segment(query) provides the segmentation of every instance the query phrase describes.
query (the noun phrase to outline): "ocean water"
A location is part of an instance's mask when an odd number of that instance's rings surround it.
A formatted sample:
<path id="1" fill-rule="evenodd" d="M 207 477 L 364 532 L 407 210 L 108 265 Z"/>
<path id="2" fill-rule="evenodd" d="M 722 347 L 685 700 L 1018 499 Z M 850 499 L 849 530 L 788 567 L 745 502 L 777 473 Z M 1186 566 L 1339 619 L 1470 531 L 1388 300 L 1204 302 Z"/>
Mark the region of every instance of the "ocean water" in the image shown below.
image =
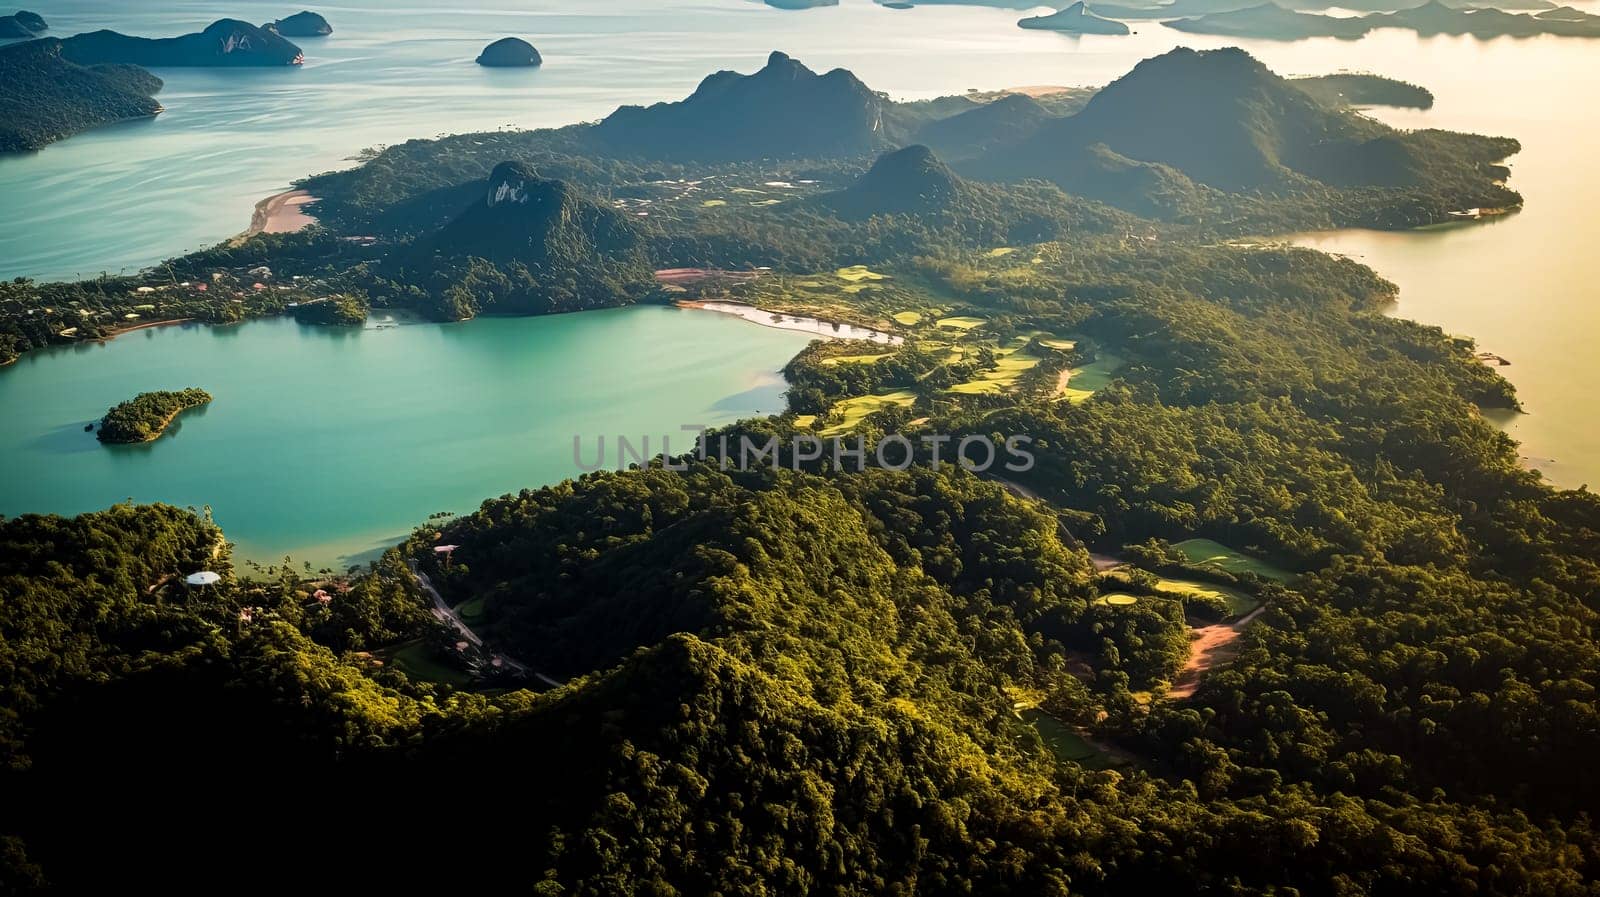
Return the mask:
<path id="1" fill-rule="evenodd" d="M 242 231 L 256 201 L 311 173 L 348 165 L 363 148 L 462 131 L 553 126 L 600 118 L 618 105 L 679 98 L 716 69 L 754 70 L 777 48 L 818 69 L 849 67 L 873 87 L 903 100 L 1016 85 L 1101 85 L 1172 46 L 1243 46 L 1284 75 L 1366 70 L 1422 83 L 1438 96 L 1432 111 L 1373 111 L 1397 126 L 1461 128 L 1520 138 L 1511 184 L 1527 196 L 1527 210 L 1494 222 L 1403 234 L 1352 231 L 1299 237 L 1302 242 L 1358 257 L 1402 286 L 1397 312 L 1467 336 L 1514 362 L 1502 371 L 1517 385 L 1529 412 L 1505 422 L 1550 479 L 1567 487 L 1600 480 L 1600 354 L 1589 345 L 1600 330 L 1600 254 L 1595 251 L 1600 126 L 1585 91 L 1600 80 L 1600 41 L 1559 38 L 1481 40 L 1381 31 L 1356 41 L 1263 42 L 1180 34 L 1153 22 L 1135 23 L 1135 35 L 1071 37 L 1015 28 L 1024 11 L 945 5 L 894 11 L 863 0 L 809 11 L 781 11 L 750 0 L 570 2 L 501 0 L 459 9 L 417 0 L 349 0 L 314 7 L 333 23 L 332 37 L 299 39 L 307 64 L 297 69 L 231 70 L 165 69 L 164 115 L 80 135 L 33 154 L 0 158 L 0 276 L 59 277 L 136 268 Z M 362 391 L 324 394 L 295 366 L 268 363 L 283 351 L 312 370 L 362 371 L 369 354 L 431 333 L 429 349 L 411 352 L 463 396 L 488 388 L 475 410 L 491 430 L 532 413 L 525 391 L 559 383 L 578 406 L 645 415 L 657 401 L 676 414 L 712 407 L 753 387 L 771 392 L 740 411 L 773 410 L 777 386 L 751 384 L 783 364 L 801 338 L 735 321 L 689 325 L 669 341 L 677 358 L 707 357 L 708 346 L 757 345 L 760 356 L 697 381 L 693 365 L 632 379 L 627 394 L 592 393 L 538 367 L 548 346 L 525 328 L 595 329 L 586 358 L 611 365 L 647 343 L 603 338 L 627 315 L 671 315 L 658 309 L 539 322 L 483 321 L 457 328 L 407 328 L 335 338 L 276 321 L 225 331 L 173 330 L 125 337 L 108 346 L 41 355 L 0 374 L 0 512 L 80 510 L 124 497 L 211 504 L 249 557 L 351 558 L 434 510 L 463 508 L 483 496 L 569 474 L 521 459 L 477 472 L 464 449 L 426 466 L 429 442 L 410 442 L 403 458 L 382 445 L 288 458 L 270 489 L 296 500 L 255 524 L 233 507 L 259 464 L 280 455 L 216 455 L 207 480 L 180 476 L 183 446 L 230 433 L 244 447 L 263 434 L 228 423 L 245 403 L 224 398 L 169 443 L 146 449 L 149 460 L 67 442 L 70 431 L 137 387 L 226 386 L 224 346 L 258 346 L 250 402 L 271 400 L 281 446 L 315 445 L 318 433 L 362 422 L 348 413 L 404 400 L 394 381 L 360 382 Z M 296 12 L 301 4 L 48 0 L 34 5 L 61 35 L 102 26 L 152 36 L 192 31 L 223 15 L 261 22 Z M 482 46 L 507 34 L 527 37 L 547 60 L 538 70 L 488 70 L 471 63 Z M 163 346 L 164 378 L 117 378 L 119 357 L 133 346 Z M 505 385 L 492 376 L 498 364 L 531 378 Z M 389 421 L 396 438 L 415 436 L 420 424 Z M 93 486 L 45 475 L 61 464 Z M 339 488 L 347 475 L 374 492 Z M 358 458 L 381 461 L 373 481 Z M 331 463 L 338 476 L 307 475 Z M 424 391 L 444 414 L 451 403 Z"/>

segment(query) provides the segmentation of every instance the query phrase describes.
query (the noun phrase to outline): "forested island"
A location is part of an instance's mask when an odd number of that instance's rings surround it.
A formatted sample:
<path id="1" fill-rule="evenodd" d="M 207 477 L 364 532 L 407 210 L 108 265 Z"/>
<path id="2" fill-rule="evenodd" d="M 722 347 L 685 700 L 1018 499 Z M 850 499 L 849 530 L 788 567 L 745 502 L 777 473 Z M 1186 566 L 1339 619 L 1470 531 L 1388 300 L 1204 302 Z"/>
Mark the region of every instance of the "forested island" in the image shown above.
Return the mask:
<path id="1" fill-rule="evenodd" d="M 49 29 L 45 19 L 38 14 L 30 11 L 21 10 L 11 15 L 0 16 L 0 38 L 31 38 L 39 36 Z"/>
<path id="2" fill-rule="evenodd" d="M 514 37 L 507 37 L 488 44 L 476 59 L 477 64 L 488 67 L 535 67 L 542 64 L 542 58 L 538 51 L 525 40 Z"/>
<path id="3" fill-rule="evenodd" d="M 209 404 L 213 397 L 201 388 L 188 388 L 180 391 L 155 391 L 142 393 L 111 408 L 100 422 L 97 437 L 101 442 L 124 444 L 149 442 L 159 438 L 170 424 L 184 411 Z"/>
<path id="4" fill-rule="evenodd" d="M 309 11 L 303 11 L 273 22 L 268 26 L 263 26 L 285 37 L 320 37 L 330 35 L 333 30 L 327 19 L 317 13 Z"/>
<path id="5" fill-rule="evenodd" d="M 219 19 L 199 32 L 168 38 L 150 38 L 126 35 L 108 30 L 77 34 L 62 40 L 62 53 L 67 60 L 83 65 L 122 64 L 159 67 L 300 65 L 303 61 L 301 49 L 276 32 L 233 19 Z"/>
<path id="6" fill-rule="evenodd" d="M 127 119 L 153 116 L 164 110 L 152 96 L 162 88 L 162 81 L 144 69 L 130 65 L 80 65 L 64 58 L 62 42 L 51 37 L 0 47 L 0 80 L 6 87 L 0 91 L 0 152 L 32 151 L 90 128 Z"/>
<path id="7" fill-rule="evenodd" d="M 1547 35 L 1578 37 L 1600 37 L 1600 16 L 1575 10 L 1551 10 L 1530 14 L 1515 14 L 1492 8 L 1462 8 L 1433 0 L 1419 6 L 1349 18 L 1291 11 L 1272 2 L 1164 22 L 1167 27 L 1194 33 L 1286 40 L 1325 36 L 1354 39 L 1380 28 L 1408 29 L 1424 36 L 1447 34 L 1488 38 L 1505 36 L 1524 37 Z"/>
<path id="8" fill-rule="evenodd" d="M 1125 35 L 1130 33 L 1128 26 L 1120 22 L 1096 15 L 1081 0 L 1052 14 L 1025 18 L 1017 23 L 1023 28 L 1058 31 L 1064 33 L 1084 34 Z"/>
<path id="9" fill-rule="evenodd" d="M 225 321 L 351 301 L 443 318 L 556 312 L 642 301 L 729 301 L 891 331 L 899 342 L 815 342 L 787 365 L 787 410 L 710 434 L 705 452 L 494 497 L 470 515 L 434 515 L 369 567 L 311 574 L 286 563 L 242 579 L 210 514 L 156 505 L 0 520 L 1 879 L 76 894 L 143 884 L 246 888 L 357 868 L 366 888 L 494 886 L 544 893 L 1273 894 L 1592 895 L 1600 868 L 1591 815 L 1600 740 L 1600 498 L 1547 486 L 1482 412 L 1517 407 L 1514 391 L 1464 340 L 1384 313 L 1396 288 L 1358 262 L 1274 242 L 1272 235 L 1316 226 L 1429 224 L 1461 208 L 1517 205 L 1502 162 L 1519 147 L 1510 138 L 1394 129 L 1355 114 L 1348 85 L 1305 90 L 1238 50 L 1176 50 L 1061 108 L 1006 96 L 894 104 L 842 70 L 820 74 L 779 53 L 757 74 L 714 73 L 685 101 L 622 110 L 596 125 L 409 141 L 301 185 L 320 198 L 317 229 L 227 243 L 132 277 L 0 287 L 11 352 L 176 316 Z M 978 476 L 948 462 L 960 439 L 999 433 L 1031 436 L 1032 469 Z M 901 472 L 804 452 L 810 438 L 904 435 L 919 463 Z M 336 853 L 305 847 L 320 836 L 217 797 L 221 781 L 289 802 L 309 818 L 342 818 Z M 492 821 L 470 826 L 471 862 L 421 862 L 416 838 L 486 806 Z M 775 445 L 776 464 L 723 470 L 721 439 Z M 214 811 L 128 821 L 116 808 L 202 803 Z M 365 820 L 417 819 L 413 838 Z M 61 792 L 91 795 L 63 815 Z"/>

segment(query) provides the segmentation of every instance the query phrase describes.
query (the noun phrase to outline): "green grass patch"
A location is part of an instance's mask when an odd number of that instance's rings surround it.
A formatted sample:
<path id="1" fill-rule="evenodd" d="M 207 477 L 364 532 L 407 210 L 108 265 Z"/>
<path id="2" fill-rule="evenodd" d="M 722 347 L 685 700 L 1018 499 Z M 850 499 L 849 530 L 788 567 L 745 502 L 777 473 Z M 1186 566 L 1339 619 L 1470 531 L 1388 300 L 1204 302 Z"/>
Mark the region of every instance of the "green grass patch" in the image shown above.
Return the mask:
<path id="1" fill-rule="evenodd" d="M 1045 338 L 1039 340 L 1039 345 L 1045 348 L 1060 351 L 1069 351 L 1075 349 L 1077 344 L 1075 340 L 1056 338 Z"/>
<path id="2" fill-rule="evenodd" d="M 720 207 L 728 205 L 726 199 L 710 199 L 702 202 L 702 207 L 706 208 Z"/>
<path id="3" fill-rule="evenodd" d="M 766 195 L 766 191 L 743 187 L 736 187 L 731 189 L 731 193 L 749 195 Z"/>
<path id="4" fill-rule="evenodd" d="M 1061 397 L 1074 401 L 1081 401 L 1088 398 L 1111 382 L 1117 370 L 1124 365 L 1123 359 L 1102 351 L 1096 361 L 1082 367 L 1072 369 L 1067 383 L 1060 392 Z"/>
<path id="5" fill-rule="evenodd" d="M 1130 606 L 1138 603 L 1139 597 L 1130 593 L 1122 592 L 1113 592 L 1102 595 L 1098 598 L 1096 602 L 1112 606 Z"/>
<path id="6" fill-rule="evenodd" d="M 953 394 L 996 394 L 1008 391 L 1015 387 L 1019 379 L 1023 374 L 1039 364 L 1042 359 L 1025 349 L 996 349 L 996 354 L 1001 356 L 994 370 L 983 372 L 977 379 L 950 387 L 948 391 Z"/>
<path id="7" fill-rule="evenodd" d="M 408 643 L 398 648 L 391 654 L 390 659 L 394 666 L 413 679 L 457 686 L 463 686 L 471 683 L 474 679 L 465 672 L 445 664 L 435 658 L 433 650 L 420 640 Z"/>
<path id="8" fill-rule="evenodd" d="M 895 405 L 910 407 L 916 401 L 916 394 L 908 390 L 901 390 L 890 393 L 849 398 L 836 403 L 835 408 L 842 416 L 840 422 L 829 427 L 823 431 L 823 435 L 837 435 L 851 431 L 870 414 L 887 407 Z"/>
<path id="9" fill-rule="evenodd" d="M 893 313 L 892 318 L 896 323 L 905 326 L 912 326 L 918 324 L 923 319 L 920 313 L 912 311 L 902 311 Z"/>
<path id="10" fill-rule="evenodd" d="M 950 316 L 938 320 L 937 326 L 965 331 L 987 323 L 986 319 L 973 316 Z"/>
<path id="11" fill-rule="evenodd" d="M 1259 606 L 1259 602 L 1255 597 L 1235 588 L 1193 580 L 1162 577 L 1156 583 L 1157 590 L 1175 596 L 1182 593 L 1221 598 L 1228 603 L 1231 615 L 1238 616 L 1246 614 L 1254 610 Z"/>
<path id="12" fill-rule="evenodd" d="M 1113 764 L 1105 753 L 1051 715 L 1035 709 L 1022 711 L 1022 718 L 1036 728 L 1042 740 L 1058 760 L 1077 764 L 1086 768 L 1098 770 L 1108 768 Z"/>
<path id="13" fill-rule="evenodd" d="M 1181 551 L 1192 565 L 1213 567 L 1235 574 L 1248 572 L 1277 582 L 1286 582 L 1294 578 L 1296 574 L 1237 551 L 1213 540 L 1196 538 L 1177 543 L 1173 546 Z"/>
<path id="14" fill-rule="evenodd" d="M 1017 251 L 1014 247 L 998 247 L 988 251 L 987 256 L 991 258 L 1000 258 L 1011 254 Z"/>
<path id="15" fill-rule="evenodd" d="M 854 283 L 866 280 L 883 280 L 887 276 L 870 270 L 866 265 L 857 265 L 838 269 L 835 273 L 837 277 Z"/>
<path id="16" fill-rule="evenodd" d="M 473 625 L 486 621 L 486 599 L 482 597 L 474 597 L 454 608 L 465 623 Z"/>

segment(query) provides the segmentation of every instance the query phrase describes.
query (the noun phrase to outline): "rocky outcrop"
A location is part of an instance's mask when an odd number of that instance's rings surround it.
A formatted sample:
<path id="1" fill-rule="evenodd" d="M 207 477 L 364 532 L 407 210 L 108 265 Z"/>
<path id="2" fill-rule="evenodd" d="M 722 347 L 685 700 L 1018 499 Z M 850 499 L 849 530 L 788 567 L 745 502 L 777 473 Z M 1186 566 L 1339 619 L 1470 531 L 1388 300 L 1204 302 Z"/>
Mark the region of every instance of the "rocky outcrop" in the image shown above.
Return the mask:
<path id="1" fill-rule="evenodd" d="M 308 11 L 302 11 L 288 17 L 263 26 L 285 37 L 318 37 L 330 35 L 333 29 L 326 19 L 319 14 Z"/>

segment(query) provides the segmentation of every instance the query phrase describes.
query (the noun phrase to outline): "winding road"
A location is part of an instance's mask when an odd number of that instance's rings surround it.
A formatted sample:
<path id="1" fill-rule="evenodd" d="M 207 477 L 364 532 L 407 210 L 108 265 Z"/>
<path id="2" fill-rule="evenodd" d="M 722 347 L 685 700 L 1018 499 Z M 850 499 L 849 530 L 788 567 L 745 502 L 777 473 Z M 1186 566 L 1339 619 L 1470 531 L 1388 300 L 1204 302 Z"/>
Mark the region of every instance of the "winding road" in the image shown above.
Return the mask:
<path id="1" fill-rule="evenodd" d="M 468 626 L 444 600 L 427 575 L 419 570 L 414 561 L 408 561 L 408 566 L 418 585 L 431 598 L 434 616 L 455 628 L 464 639 L 476 647 L 487 649 L 481 637 Z M 490 650 L 491 657 L 503 665 L 533 678 L 541 683 L 553 688 L 560 687 L 563 683 L 507 655 Z"/>

